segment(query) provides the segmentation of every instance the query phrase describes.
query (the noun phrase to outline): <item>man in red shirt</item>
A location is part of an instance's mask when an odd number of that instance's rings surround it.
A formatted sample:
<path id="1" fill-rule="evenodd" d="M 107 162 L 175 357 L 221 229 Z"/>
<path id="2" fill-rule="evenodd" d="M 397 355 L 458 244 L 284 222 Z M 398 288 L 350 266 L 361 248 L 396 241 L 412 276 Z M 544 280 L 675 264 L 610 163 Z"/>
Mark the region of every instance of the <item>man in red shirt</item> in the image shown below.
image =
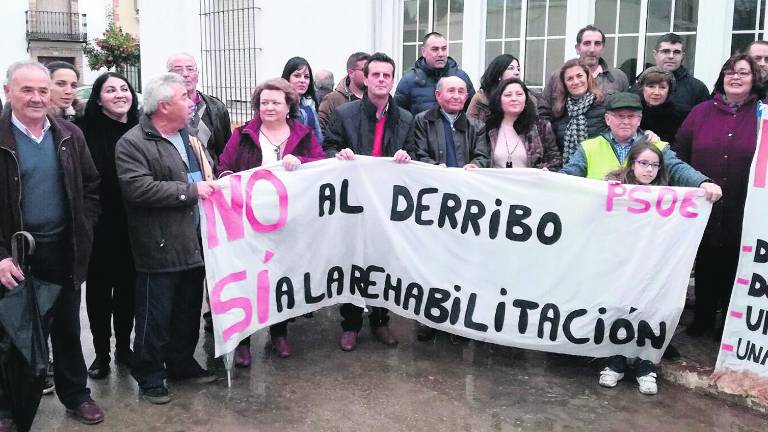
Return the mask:
<path id="1" fill-rule="evenodd" d="M 356 154 L 390 157 L 397 163 L 408 163 L 414 151 L 413 116 L 407 111 L 397 106 L 390 94 L 394 83 L 395 62 L 384 53 L 374 53 L 366 63 L 363 70 L 366 89 L 362 99 L 339 106 L 333 113 L 327 127 L 323 147 L 329 157 L 335 156 L 343 160 L 353 160 Z M 354 350 L 357 344 L 357 337 L 362 325 L 363 308 L 350 304 L 344 304 L 341 308 L 343 334 L 340 341 L 340 348 L 345 351 Z M 387 309 L 373 307 L 369 318 L 373 334 L 378 340 L 392 347 L 398 343 L 387 325 L 389 320 Z"/>

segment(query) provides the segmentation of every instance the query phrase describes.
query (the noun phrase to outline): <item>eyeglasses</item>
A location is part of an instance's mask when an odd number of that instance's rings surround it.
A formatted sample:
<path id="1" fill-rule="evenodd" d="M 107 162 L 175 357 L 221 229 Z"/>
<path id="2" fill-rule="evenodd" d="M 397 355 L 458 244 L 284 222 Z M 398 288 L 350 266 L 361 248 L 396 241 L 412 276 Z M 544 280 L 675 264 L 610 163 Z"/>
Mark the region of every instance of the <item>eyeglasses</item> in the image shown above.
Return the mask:
<path id="1" fill-rule="evenodd" d="M 741 71 L 728 70 L 723 72 L 726 77 L 733 78 L 737 77 L 742 78 L 742 79 L 752 75 L 750 71 L 740 70 Z"/>
<path id="2" fill-rule="evenodd" d="M 645 160 L 637 160 L 634 162 L 638 164 L 644 169 L 651 168 L 654 170 L 659 170 L 660 168 L 660 164 L 656 162 L 652 162 Z"/>
<path id="3" fill-rule="evenodd" d="M 668 48 L 666 49 L 661 49 L 657 51 L 659 53 L 665 56 L 667 56 L 672 55 L 676 57 L 678 56 L 682 56 L 683 52 L 682 50 L 678 49 L 673 50 Z"/>

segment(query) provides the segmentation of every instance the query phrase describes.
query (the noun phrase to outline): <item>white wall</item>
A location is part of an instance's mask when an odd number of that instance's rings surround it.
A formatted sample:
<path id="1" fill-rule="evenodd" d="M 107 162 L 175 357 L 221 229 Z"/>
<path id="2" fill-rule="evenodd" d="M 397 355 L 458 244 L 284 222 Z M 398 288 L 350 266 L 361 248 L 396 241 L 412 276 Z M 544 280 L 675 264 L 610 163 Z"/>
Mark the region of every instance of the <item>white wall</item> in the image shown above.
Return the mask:
<path id="1" fill-rule="evenodd" d="M 354 1 L 346 0 L 308 0 L 270 1 L 262 1 L 262 27 L 261 38 L 263 50 L 258 72 L 259 80 L 280 76 L 287 60 L 295 55 L 306 58 L 314 70 L 327 69 L 332 71 L 337 81 L 346 74 L 346 61 L 349 55 L 356 51 L 372 52 L 374 45 L 374 26 L 375 0 Z"/>
<path id="2" fill-rule="evenodd" d="M 200 32 L 199 1 L 181 0 L 139 0 L 141 59 L 142 78 L 143 84 L 166 71 L 165 64 L 169 55 L 179 52 L 187 52 L 195 56 L 199 60 L 201 43 L 200 38 Z"/>
<path id="3" fill-rule="evenodd" d="M 350 53 L 357 51 L 373 51 L 375 44 L 375 16 L 376 0 L 324 0 L 320 2 L 313 0 L 297 0 L 285 1 L 265 0 L 258 2 L 262 9 L 259 18 L 261 24 L 257 30 L 257 43 L 262 49 L 256 73 L 259 81 L 279 76 L 287 60 L 294 56 L 302 56 L 308 60 L 314 70 L 327 69 L 333 71 L 336 81 L 346 74 L 345 64 Z M 141 25 L 140 29 L 142 53 L 142 78 L 144 82 L 165 71 L 165 61 L 170 54 L 181 51 L 189 52 L 199 59 L 201 46 L 200 33 L 199 2 L 186 0 L 140 0 L 139 4 Z M 174 24 L 169 24 L 168 19 L 172 15 Z"/>
<path id="4" fill-rule="evenodd" d="M 13 63 L 20 60 L 30 59 L 27 51 L 26 30 L 25 12 L 28 8 L 28 2 L 15 0 L 17 1 L 3 2 L 2 9 L 2 13 L 0 13 L 0 41 L 2 41 L 2 54 L 0 54 L 0 81 L 4 83 L 6 70 Z M 5 102 L 5 95 L 0 96 Z"/>

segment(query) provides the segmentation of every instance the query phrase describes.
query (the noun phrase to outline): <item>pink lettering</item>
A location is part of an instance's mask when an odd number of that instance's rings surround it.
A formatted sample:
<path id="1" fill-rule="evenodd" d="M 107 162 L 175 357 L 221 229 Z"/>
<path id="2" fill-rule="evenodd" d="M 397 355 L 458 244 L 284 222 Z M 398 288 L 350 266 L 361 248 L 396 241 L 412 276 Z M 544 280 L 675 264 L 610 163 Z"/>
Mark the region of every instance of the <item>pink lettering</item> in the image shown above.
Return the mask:
<path id="1" fill-rule="evenodd" d="M 261 324 L 265 323 L 269 318 L 270 304 L 270 290 L 269 271 L 265 269 L 260 271 L 258 274 L 257 283 L 257 312 L 258 322 Z M 263 262 L 265 264 L 269 262 L 275 254 L 271 250 L 266 250 Z"/>
<path id="2" fill-rule="evenodd" d="M 606 204 L 606 211 L 609 212 L 613 211 L 613 205 L 616 198 L 624 196 L 626 193 L 626 188 L 622 185 L 608 182 L 608 188 Z"/>
<path id="3" fill-rule="evenodd" d="M 635 207 L 629 206 L 627 210 L 631 213 L 638 214 L 645 213 L 649 211 L 651 207 L 651 203 L 647 200 L 637 196 L 638 193 L 647 193 L 651 192 L 651 188 L 647 186 L 637 186 L 632 188 L 631 188 L 628 194 L 629 201 L 634 204 L 639 204 L 641 207 Z"/>
<path id="4" fill-rule="evenodd" d="M 246 208 L 246 217 L 253 230 L 260 233 L 264 233 L 274 231 L 280 228 L 286 223 L 288 215 L 288 194 L 285 186 L 280 179 L 275 176 L 270 170 L 259 170 L 252 173 L 247 182 L 246 189 L 246 202 L 250 204 Z M 279 215 L 277 222 L 270 224 L 262 224 L 255 215 L 251 205 L 253 187 L 258 180 L 264 180 L 269 182 L 275 189 L 278 195 Z"/>
<path id="5" fill-rule="evenodd" d="M 676 191 L 672 189 L 664 187 L 659 191 L 656 202 L 656 209 L 657 213 L 663 217 L 667 217 L 674 213 L 678 199 Z M 671 202 L 667 208 L 664 208 L 664 200 L 668 194 L 671 198 Z"/>
<path id="6" fill-rule="evenodd" d="M 253 312 L 251 303 L 249 299 L 245 297 L 237 297 L 224 301 L 221 297 L 223 291 L 226 286 L 232 283 L 245 281 L 247 276 L 246 271 L 243 271 L 232 273 L 228 275 L 216 282 L 211 292 L 211 310 L 217 314 L 223 314 L 235 309 L 242 309 L 245 315 L 243 319 L 224 330 L 222 334 L 225 341 L 229 340 L 232 336 L 248 328 L 253 320 Z"/>
<path id="7" fill-rule="evenodd" d="M 684 196 L 681 203 L 679 212 L 683 217 L 688 218 L 697 218 L 699 214 L 695 211 L 698 207 L 693 197 L 704 196 L 704 191 L 701 189 L 692 189 L 694 190 L 687 191 Z"/>
<path id="8" fill-rule="evenodd" d="M 768 174 L 768 120 L 762 120 L 761 135 L 758 144 L 755 164 L 754 183 L 754 187 L 759 188 L 766 188 L 766 178 Z"/>
<path id="9" fill-rule="evenodd" d="M 240 175 L 235 174 L 228 176 L 230 183 L 230 203 L 226 202 L 223 192 L 219 189 L 215 190 L 209 198 L 201 201 L 205 212 L 208 249 L 215 249 L 219 244 L 219 240 L 217 230 L 216 215 L 218 214 L 222 221 L 228 241 L 238 240 L 244 237 L 244 226 L 242 217 L 243 201 Z"/>

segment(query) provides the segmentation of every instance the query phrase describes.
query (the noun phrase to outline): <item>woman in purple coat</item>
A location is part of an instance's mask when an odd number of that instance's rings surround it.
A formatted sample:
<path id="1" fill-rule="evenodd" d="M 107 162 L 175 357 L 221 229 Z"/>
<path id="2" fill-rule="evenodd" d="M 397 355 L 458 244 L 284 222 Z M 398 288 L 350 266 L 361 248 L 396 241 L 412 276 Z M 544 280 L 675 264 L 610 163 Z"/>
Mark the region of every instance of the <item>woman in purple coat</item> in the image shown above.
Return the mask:
<path id="1" fill-rule="evenodd" d="M 722 68 L 714 89 L 714 98 L 696 105 L 683 123 L 676 136 L 673 148 L 681 159 L 707 175 L 716 183 L 722 187 L 723 193 L 722 199 L 714 204 L 708 224 L 698 251 L 695 269 L 695 293 L 696 299 L 694 321 L 685 331 L 692 336 L 699 336 L 715 328 L 719 330 L 714 336 L 719 339 L 730 298 L 739 257 L 742 222 L 749 172 L 756 145 L 757 126 L 756 107 L 763 92 L 758 65 L 746 54 L 736 54 L 726 61 Z M 715 316 L 717 309 L 723 310 L 716 327 Z"/>
<path id="2" fill-rule="evenodd" d="M 220 158 L 218 172 L 222 176 L 280 161 L 285 170 L 293 170 L 301 164 L 325 158 L 325 154 L 310 128 L 299 122 L 299 96 L 286 80 L 278 78 L 266 81 L 256 88 L 251 99 L 251 105 L 256 117 L 234 131 Z M 290 357 L 291 351 L 287 338 L 287 322 L 283 322 L 270 326 L 271 344 L 280 358 Z M 250 338 L 245 338 L 235 350 L 235 365 L 239 367 L 249 367 L 251 362 Z"/>

